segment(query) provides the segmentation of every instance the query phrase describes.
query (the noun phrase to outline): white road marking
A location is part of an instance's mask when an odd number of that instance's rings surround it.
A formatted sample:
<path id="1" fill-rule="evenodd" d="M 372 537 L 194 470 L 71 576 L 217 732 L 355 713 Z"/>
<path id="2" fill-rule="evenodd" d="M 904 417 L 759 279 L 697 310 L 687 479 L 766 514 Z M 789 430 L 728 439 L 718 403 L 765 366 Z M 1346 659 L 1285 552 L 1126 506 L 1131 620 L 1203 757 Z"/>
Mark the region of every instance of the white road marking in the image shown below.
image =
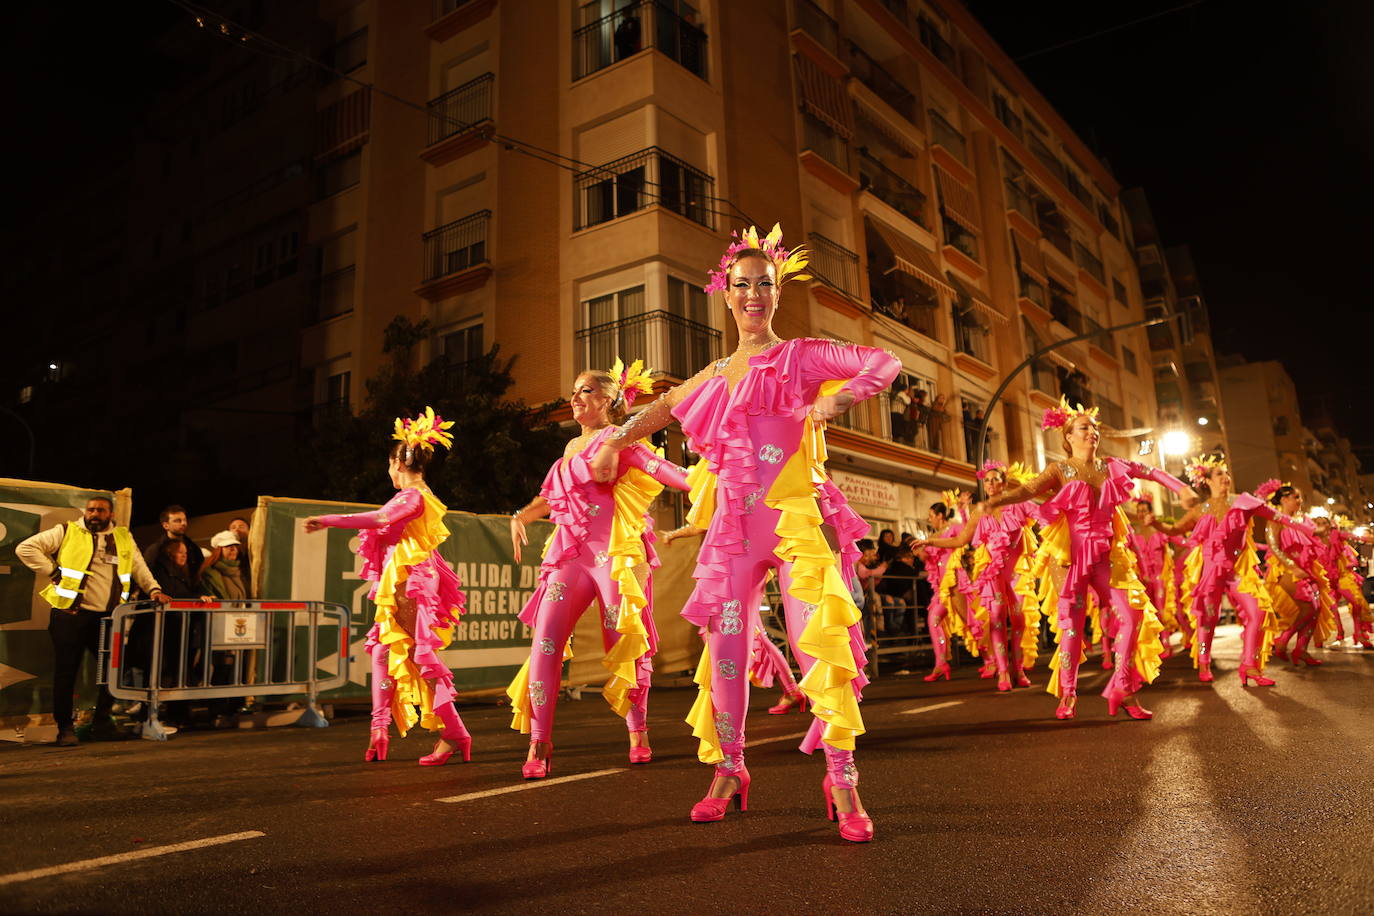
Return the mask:
<path id="1" fill-rule="evenodd" d="M 963 700 L 952 700 L 947 702 L 932 704 L 901 711 L 897 715 L 914 715 L 959 705 L 963 704 Z"/>
<path id="2" fill-rule="evenodd" d="M 623 772 L 625 768 L 613 768 L 548 779 L 532 780 L 519 784 L 455 796 L 438 798 L 436 802 L 447 803 L 457 803 L 565 783 L 588 779 Z"/>
<path id="3" fill-rule="evenodd" d="M 262 831 L 246 831 L 198 840 L 149 848 L 6 875 L 0 876 L 0 886 L 75 872 L 88 870 L 135 860 L 219 845 L 264 836 Z"/>
<path id="4" fill-rule="evenodd" d="M 804 731 L 798 733 L 755 740 L 746 742 L 746 747 L 754 747 L 767 744 L 803 738 L 809 733 Z"/>

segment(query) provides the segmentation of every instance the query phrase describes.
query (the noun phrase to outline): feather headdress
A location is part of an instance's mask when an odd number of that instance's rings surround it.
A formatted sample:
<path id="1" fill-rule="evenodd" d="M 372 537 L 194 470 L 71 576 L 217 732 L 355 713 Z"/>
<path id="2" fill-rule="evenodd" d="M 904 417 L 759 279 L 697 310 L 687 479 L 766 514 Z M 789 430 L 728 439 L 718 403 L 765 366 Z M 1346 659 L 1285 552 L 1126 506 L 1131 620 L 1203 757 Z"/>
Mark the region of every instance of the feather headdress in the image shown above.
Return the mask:
<path id="1" fill-rule="evenodd" d="M 779 224 L 775 224 L 771 231 L 760 240 L 757 228 L 752 226 L 742 232 L 732 232 L 733 241 L 727 248 L 719 263 L 718 267 L 710 272 L 709 282 L 703 289 L 708 294 L 726 290 L 728 270 L 741 253 L 751 249 L 760 251 L 774 264 L 777 283 L 780 286 L 792 279 L 810 279 L 809 275 L 804 272 L 809 262 L 809 254 L 803 245 L 789 251 L 782 245 L 782 231 Z"/>
<path id="2" fill-rule="evenodd" d="M 1197 456 L 1186 464 L 1185 470 L 1189 481 L 1192 486 L 1196 487 L 1205 482 L 1215 470 L 1222 469 L 1229 471 L 1229 467 L 1224 459 L 1209 454 Z"/>
<path id="3" fill-rule="evenodd" d="M 1080 403 L 1075 407 L 1071 407 L 1065 396 L 1061 395 L 1060 404 L 1056 407 L 1047 409 L 1042 418 L 1042 430 L 1056 429 L 1070 425 L 1074 420 L 1081 416 L 1086 416 L 1095 424 L 1099 422 L 1099 407 L 1086 408 Z"/>
<path id="4" fill-rule="evenodd" d="M 987 475 L 994 471 L 1001 471 L 1006 478 L 1008 470 L 1006 464 L 996 459 L 988 459 L 979 470 L 976 475 L 979 480 L 985 479 Z"/>
<path id="5" fill-rule="evenodd" d="M 435 445 L 451 448 L 454 438 L 446 431 L 454 426 L 454 421 L 445 421 L 435 413 L 432 407 L 427 406 L 423 413 L 412 419 L 395 418 L 393 438 L 404 443 L 409 449 L 416 450 L 433 451 Z"/>
<path id="6" fill-rule="evenodd" d="M 1271 478 L 1264 482 L 1255 489 L 1254 494 L 1262 499 L 1267 500 L 1275 493 L 1283 487 L 1287 485 L 1276 478 Z"/>
<path id="7" fill-rule="evenodd" d="M 618 356 L 609 373 L 618 384 L 627 409 L 632 405 L 640 393 L 650 393 L 653 389 L 652 369 L 645 366 L 643 360 L 637 359 L 627 367 Z"/>

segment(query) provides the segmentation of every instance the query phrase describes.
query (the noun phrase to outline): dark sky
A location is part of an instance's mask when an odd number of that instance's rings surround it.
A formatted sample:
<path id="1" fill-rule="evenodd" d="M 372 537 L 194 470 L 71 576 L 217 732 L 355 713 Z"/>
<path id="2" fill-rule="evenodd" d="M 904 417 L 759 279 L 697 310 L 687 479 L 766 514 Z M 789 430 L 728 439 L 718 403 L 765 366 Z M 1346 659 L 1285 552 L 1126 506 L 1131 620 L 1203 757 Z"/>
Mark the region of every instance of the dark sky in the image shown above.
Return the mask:
<path id="1" fill-rule="evenodd" d="M 1364 448 L 1364 470 L 1374 472 L 1374 440 L 1363 404 L 1374 318 L 1374 297 L 1366 270 L 1374 152 L 1374 4 L 1353 0 L 1272 7 L 1243 0 L 1211 0 L 1047 53 L 1036 51 L 1183 5 L 1187 0 L 1013 2 L 967 0 L 970 9 L 1021 68 L 1078 133 L 1105 158 L 1124 187 L 1142 186 L 1150 201 L 1165 245 L 1189 244 L 1211 312 L 1217 351 L 1238 352 L 1251 360 L 1279 359 L 1295 380 L 1308 417 L 1326 407 L 1344 434 Z"/>

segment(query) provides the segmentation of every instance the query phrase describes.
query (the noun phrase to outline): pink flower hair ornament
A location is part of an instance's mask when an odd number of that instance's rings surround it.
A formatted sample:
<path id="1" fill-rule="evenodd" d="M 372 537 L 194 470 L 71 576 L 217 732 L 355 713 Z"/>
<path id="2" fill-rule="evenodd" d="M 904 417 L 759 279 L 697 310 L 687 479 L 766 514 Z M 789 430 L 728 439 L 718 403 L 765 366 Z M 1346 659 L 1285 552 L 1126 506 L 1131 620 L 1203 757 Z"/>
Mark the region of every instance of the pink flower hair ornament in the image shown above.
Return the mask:
<path id="1" fill-rule="evenodd" d="M 1075 407 L 1071 407 L 1066 397 L 1061 395 L 1061 400 L 1058 406 L 1046 410 L 1042 418 L 1042 430 L 1057 429 L 1070 425 L 1074 420 L 1081 416 L 1088 417 L 1094 424 L 1098 423 L 1099 407 L 1086 408 L 1080 403 Z"/>
<path id="2" fill-rule="evenodd" d="M 651 393 L 653 389 L 652 369 L 645 366 L 642 359 L 637 359 L 627 367 L 618 356 L 609 373 L 620 387 L 620 397 L 624 399 L 626 409 L 632 406 L 640 393 Z"/>
<path id="3" fill-rule="evenodd" d="M 1211 455 L 1199 455 L 1186 465 L 1185 470 L 1189 481 L 1192 486 L 1196 487 L 1206 482 L 1214 471 L 1220 469 L 1230 470 L 1227 464 L 1224 460 Z"/>
<path id="4" fill-rule="evenodd" d="M 779 286 L 793 279 L 807 280 L 811 277 L 804 272 L 809 262 L 809 254 L 803 246 L 788 251 L 782 244 L 782 230 L 776 222 L 772 230 L 761 240 L 756 227 L 751 226 L 742 232 L 734 231 L 732 236 L 735 240 L 728 246 L 717 267 L 709 273 L 709 283 L 702 288 L 708 295 L 726 290 L 728 270 L 737 261 L 740 254 L 750 250 L 760 251 L 774 264 L 777 282 Z"/>
<path id="5" fill-rule="evenodd" d="M 1001 461 L 994 459 L 988 459 L 976 475 L 979 480 L 985 479 L 988 475 L 994 471 L 998 471 L 1002 473 L 1005 479 L 1007 476 L 1007 466 Z"/>
<path id="6" fill-rule="evenodd" d="M 436 415 L 432 407 L 427 406 L 425 412 L 414 418 L 395 418 L 393 438 L 405 444 L 409 450 L 433 451 L 436 444 L 450 449 L 454 439 L 447 431 L 455 425 L 453 421 L 444 421 L 441 416 Z"/>
<path id="7" fill-rule="evenodd" d="M 1282 487 L 1287 485 L 1276 478 L 1272 478 L 1265 481 L 1255 489 L 1254 494 L 1262 499 L 1267 500 Z"/>

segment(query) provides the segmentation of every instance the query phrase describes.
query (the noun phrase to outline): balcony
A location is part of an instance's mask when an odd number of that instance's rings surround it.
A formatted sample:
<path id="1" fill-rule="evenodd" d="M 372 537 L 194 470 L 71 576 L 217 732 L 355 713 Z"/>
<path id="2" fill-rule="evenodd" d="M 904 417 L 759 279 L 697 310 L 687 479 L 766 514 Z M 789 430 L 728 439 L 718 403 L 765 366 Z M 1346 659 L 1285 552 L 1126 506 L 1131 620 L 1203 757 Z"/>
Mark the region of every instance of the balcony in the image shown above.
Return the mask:
<path id="1" fill-rule="evenodd" d="M 1006 193 L 1006 209 L 1015 211 L 1023 217 L 1033 226 L 1037 225 L 1036 207 L 1033 199 L 1022 186 L 1023 180 L 1010 178 L 1004 179 L 1004 189 Z"/>
<path id="2" fill-rule="evenodd" d="M 886 204 L 923 228 L 929 229 L 926 213 L 926 196 L 913 185 L 872 156 L 866 148 L 859 148 L 860 190 L 869 192 Z"/>
<path id="3" fill-rule="evenodd" d="M 952 45 L 943 38 L 935 24 L 924 16 L 917 16 L 917 31 L 920 42 L 943 64 L 952 71 L 957 73 L 956 53 Z"/>
<path id="4" fill-rule="evenodd" d="M 1074 257 L 1077 265 L 1099 282 L 1105 286 L 1106 280 L 1105 271 L 1102 261 L 1098 258 L 1082 244 L 1076 241 L 1073 244 Z"/>
<path id="5" fill-rule="evenodd" d="M 939 303 L 935 292 L 903 271 L 894 269 L 885 274 L 870 269 L 870 297 L 874 312 L 885 316 L 932 339 L 937 339 L 936 318 Z"/>
<path id="6" fill-rule="evenodd" d="M 579 353 L 580 369 L 611 365 L 617 357 L 643 358 L 646 363 L 676 379 L 687 379 L 721 355 L 721 333 L 713 328 L 663 310 L 655 310 L 621 318 L 577 331 L 575 337 Z"/>
<path id="7" fill-rule="evenodd" d="M 428 141 L 431 146 L 456 135 L 468 132 L 478 125 L 491 120 L 494 74 L 488 72 L 455 88 L 428 102 L 427 107 L 430 115 Z"/>
<path id="8" fill-rule="evenodd" d="M 936 111 L 930 109 L 929 114 L 931 137 L 933 144 L 943 147 L 960 162 L 967 165 L 968 161 L 967 143 L 965 137 Z"/>
<path id="9" fill-rule="evenodd" d="M 831 54 L 839 58 L 839 27 L 835 20 L 811 0 L 794 0 L 794 17 L 795 27 L 811 37 L 814 41 Z"/>
<path id="10" fill-rule="evenodd" d="M 957 301 L 952 304 L 952 310 L 955 348 L 957 352 L 967 354 L 984 363 L 990 363 L 988 340 L 988 329 L 977 321 L 973 307 Z"/>
<path id="11" fill-rule="evenodd" d="M 703 30 L 680 16 L 669 6 L 656 0 L 641 0 L 626 5 L 603 17 L 576 29 L 573 34 L 574 80 L 578 80 L 648 48 L 653 48 L 676 62 L 698 77 L 706 79 L 707 35 Z"/>
<path id="12" fill-rule="evenodd" d="M 847 175 L 849 174 L 849 151 L 847 141 L 824 122 L 804 110 L 802 114 L 803 124 L 803 149 L 812 151 Z"/>
<path id="13" fill-rule="evenodd" d="M 952 247 L 965 256 L 976 263 L 980 261 L 977 236 L 952 219 L 946 217 L 942 220 L 945 244 Z"/>
<path id="14" fill-rule="evenodd" d="M 331 70 L 346 74 L 363 67 L 367 61 L 368 28 L 364 27 L 339 40 L 324 51 L 321 59 Z M 332 73 L 326 73 L 324 77 L 326 81 L 338 78 Z"/>
<path id="15" fill-rule="evenodd" d="M 1101 420 L 1109 427 L 1119 430 L 1127 428 L 1125 415 L 1121 406 L 1107 398 L 1099 396 L 1096 400 L 1096 405 L 1100 408 Z"/>
<path id="16" fill-rule="evenodd" d="M 355 265 L 348 266 L 317 278 L 314 284 L 312 299 L 312 317 L 315 324 L 352 312 L 354 307 Z"/>
<path id="17" fill-rule="evenodd" d="M 482 210 L 428 232 L 422 236 L 424 255 L 424 272 L 422 294 L 429 298 L 436 298 L 469 288 L 468 280 L 479 286 L 490 272 L 489 268 L 479 276 L 474 269 L 485 266 L 489 260 L 487 241 L 492 210 Z"/>
<path id="18" fill-rule="evenodd" d="M 885 69 L 853 42 L 849 42 L 848 45 L 851 70 L 857 78 L 885 103 L 907 120 L 916 125 L 919 117 L 919 106 L 916 97 Z"/>
<path id="19" fill-rule="evenodd" d="M 655 146 L 576 175 L 574 182 L 575 229 L 579 230 L 603 223 L 658 205 L 710 229 L 715 225 L 711 202 L 714 192 L 713 177 Z"/>
<path id="20" fill-rule="evenodd" d="M 1081 312 L 1069 300 L 1051 291 L 1049 309 L 1054 320 L 1066 327 L 1076 335 L 1084 333 L 1084 320 Z"/>
<path id="21" fill-rule="evenodd" d="M 1015 113 L 1007 99 L 1000 94 L 994 92 L 992 97 L 994 113 L 998 120 L 1019 139 L 1024 139 L 1024 126 L 1021 118 Z"/>
<path id="22" fill-rule="evenodd" d="M 815 277 L 851 299 L 860 299 L 858 255 L 844 247 L 819 234 L 813 233 L 808 236 L 808 246 L 810 250 L 810 261 L 809 270 Z"/>
<path id="23" fill-rule="evenodd" d="M 1101 333 L 1101 335 L 1090 339 L 1089 343 L 1114 357 L 1117 355 L 1116 345 L 1112 334 Z M 1084 316 L 1084 333 L 1100 332 L 1104 330 L 1102 325 L 1095 320 Z"/>

